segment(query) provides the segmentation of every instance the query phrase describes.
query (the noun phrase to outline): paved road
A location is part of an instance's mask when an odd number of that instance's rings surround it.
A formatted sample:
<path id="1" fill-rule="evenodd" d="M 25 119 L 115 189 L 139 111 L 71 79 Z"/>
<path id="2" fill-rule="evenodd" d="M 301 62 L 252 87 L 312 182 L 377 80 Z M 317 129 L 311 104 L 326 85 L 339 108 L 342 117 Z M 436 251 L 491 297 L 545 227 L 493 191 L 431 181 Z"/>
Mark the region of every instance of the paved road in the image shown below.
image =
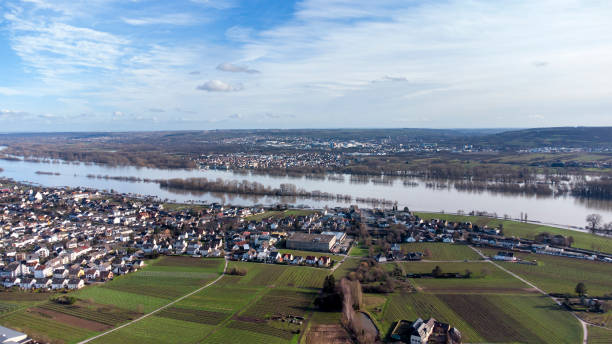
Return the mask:
<path id="1" fill-rule="evenodd" d="M 561 307 L 562 303 L 559 300 L 551 296 L 546 292 L 541 289 L 532 283 L 528 281 L 516 274 L 510 271 L 503 267 L 499 264 L 491 260 L 487 257 L 479 250 L 471 246 L 468 246 L 471 248 L 487 261 L 503 271 L 516 278 L 520 280 L 531 287 L 535 290 L 544 295 L 549 297 L 557 304 Z M 588 340 L 588 332 L 587 323 L 578 317 L 574 312 L 569 312 L 581 323 L 583 330 L 583 344 L 587 344 Z"/>
<path id="2" fill-rule="evenodd" d="M 99 338 L 115 331 L 133 324 L 154 314 L 172 305 L 209 287 L 219 281 L 223 277 L 228 265 L 228 261 L 226 257 L 224 269 L 222 274 L 214 280 L 192 292 L 181 297 L 155 310 L 127 323 L 117 327 L 85 340 L 78 343 L 78 344 L 82 344 L 90 342 Z"/>

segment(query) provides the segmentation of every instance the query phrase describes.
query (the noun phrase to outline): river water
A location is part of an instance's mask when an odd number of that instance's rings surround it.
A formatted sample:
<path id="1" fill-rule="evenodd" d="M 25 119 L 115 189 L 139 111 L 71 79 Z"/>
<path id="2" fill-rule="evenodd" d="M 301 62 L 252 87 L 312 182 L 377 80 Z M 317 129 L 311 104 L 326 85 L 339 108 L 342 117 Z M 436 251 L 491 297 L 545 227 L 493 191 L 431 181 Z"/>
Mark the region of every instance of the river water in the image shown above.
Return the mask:
<path id="1" fill-rule="evenodd" d="M 426 187 L 426 181 L 418 179 L 410 179 L 417 184 L 408 186 L 400 179 L 394 180 L 392 184 L 371 183 L 352 183 L 348 175 L 337 175 L 341 180 L 321 180 L 236 173 L 218 170 L 175 170 L 129 167 L 112 167 L 100 165 L 14 161 L 0 160 L 0 167 L 4 169 L 0 176 L 11 178 L 15 180 L 49 186 L 87 187 L 96 189 L 155 196 L 160 198 L 182 202 L 192 201 L 203 202 L 218 202 L 235 205 L 269 205 L 285 203 L 295 206 L 302 205 L 315 208 L 322 208 L 326 206 L 345 206 L 349 204 L 333 200 L 322 200 L 252 196 L 245 195 L 192 192 L 163 189 L 156 183 L 136 182 L 92 178 L 88 178 L 87 174 L 158 179 L 205 177 L 209 179 L 241 180 L 255 181 L 267 186 L 278 187 L 283 183 L 291 183 L 309 191 L 317 190 L 337 194 L 348 194 L 356 198 L 382 198 L 398 202 L 399 207 L 408 206 L 411 210 L 456 212 L 461 210 L 467 213 L 473 210 L 495 213 L 499 216 L 508 215 L 513 218 L 519 218 L 521 213 L 527 213 L 529 220 L 568 226 L 584 227 L 586 215 L 593 213 L 600 213 L 606 222 L 612 221 L 612 201 L 593 201 L 578 199 L 568 195 L 559 197 L 514 195 L 488 192 L 474 192 L 458 191 L 452 186 L 440 188 Z M 59 175 L 36 174 L 37 171 L 59 173 Z"/>

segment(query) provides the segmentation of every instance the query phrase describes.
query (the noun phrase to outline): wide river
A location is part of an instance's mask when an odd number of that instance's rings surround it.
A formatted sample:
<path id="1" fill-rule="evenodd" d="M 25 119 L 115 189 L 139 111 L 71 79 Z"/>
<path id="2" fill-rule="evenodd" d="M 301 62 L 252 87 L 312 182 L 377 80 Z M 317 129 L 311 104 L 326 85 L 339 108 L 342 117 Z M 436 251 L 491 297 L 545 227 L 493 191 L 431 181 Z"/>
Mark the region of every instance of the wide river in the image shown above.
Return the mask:
<path id="1" fill-rule="evenodd" d="M 345 206 L 349 204 L 331 200 L 321 200 L 254 196 L 230 194 L 204 193 L 195 193 L 162 189 L 157 183 L 133 182 L 106 179 L 88 178 L 87 174 L 135 177 L 153 179 L 204 177 L 209 179 L 242 180 L 255 181 L 267 186 L 277 187 L 283 183 L 291 183 L 309 191 L 317 190 L 337 194 L 348 194 L 356 198 L 382 198 L 397 202 L 400 207 L 408 206 L 411 210 L 456 212 L 460 210 L 467 213 L 473 210 L 495 213 L 499 216 L 508 215 L 513 218 L 519 218 L 521 213 L 527 213 L 529 220 L 568 226 L 584 227 L 586 215 L 593 213 L 600 213 L 606 222 L 612 221 L 612 201 L 589 201 L 567 196 L 554 197 L 514 195 L 486 192 L 472 192 L 458 191 L 452 186 L 440 188 L 426 187 L 426 180 L 412 179 L 416 184 L 408 186 L 399 178 L 391 184 L 371 183 L 352 183 L 349 175 L 339 175 L 341 180 L 296 178 L 234 173 L 230 171 L 210 170 L 172 170 L 130 167 L 113 167 L 97 165 L 16 161 L 0 160 L 0 167 L 4 169 L 0 175 L 19 181 L 27 182 L 48 186 L 86 187 L 135 194 L 156 196 L 162 199 L 178 201 L 216 202 L 235 205 L 269 205 L 281 203 L 318 208 L 329 206 Z M 36 174 L 37 171 L 59 173 L 59 175 Z"/>

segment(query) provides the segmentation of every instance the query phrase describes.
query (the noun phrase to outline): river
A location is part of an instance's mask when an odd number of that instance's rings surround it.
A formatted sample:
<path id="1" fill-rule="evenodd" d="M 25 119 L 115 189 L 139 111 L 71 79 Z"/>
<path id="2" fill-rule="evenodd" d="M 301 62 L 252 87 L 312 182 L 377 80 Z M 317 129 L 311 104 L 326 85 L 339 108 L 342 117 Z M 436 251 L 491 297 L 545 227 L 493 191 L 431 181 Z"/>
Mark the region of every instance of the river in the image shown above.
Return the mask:
<path id="1" fill-rule="evenodd" d="M 57 162 L 53 163 L 0 160 L 0 168 L 4 169 L 0 176 L 11 178 L 15 180 L 49 186 L 57 186 L 84 187 L 153 196 L 180 202 L 194 201 L 201 202 L 216 202 L 235 205 L 267 205 L 286 203 L 295 206 L 322 208 L 326 206 L 345 206 L 349 204 L 334 200 L 297 199 L 292 197 L 284 198 L 230 194 L 202 193 L 163 189 L 156 183 L 122 181 L 106 179 L 88 178 L 87 174 L 135 177 L 151 179 L 161 179 L 199 177 L 205 177 L 209 179 L 242 180 L 255 181 L 267 186 L 278 187 L 283 183 L 291 183 L 309 191 L 317 190 L 337 194 L 348 194 L 356 198 L 382 198 L 398 202 L 399 207 L 408 207 L 412 210 L 456 212 L 460 210 L 467 213 L 473 210 L 495 213 L 499 216 L 508 215 L 513 218 L 519 218 L 521 213 L 527 213 L 529 220 L 568 226 L 584 227 L 586 216 L 591 213 L 600 213 L 606 222 L 612 221 L 612 201 L 581 200 L 568 195 L 556 197 L 544 196 L 531 196 L 494 193 L 486 191 L 478 192 L 457 191 L 454 187 L 434 188 L 426 186 L 426 181 L 418 179 L 410 179 L 416 185 L 404 185 L 403 180 L 397 179 L 389 184 L 373 183 L 369 181 L 365 183 L 352 183 L 348 175 L 337 175 L 339 180 L 298 178 L 236 173 L 230 171 L 212 170 L 172 170 L 149 168 L 123 167 Z M 59 173 L 59 175 L 37 174 L 37 171 Z"/>

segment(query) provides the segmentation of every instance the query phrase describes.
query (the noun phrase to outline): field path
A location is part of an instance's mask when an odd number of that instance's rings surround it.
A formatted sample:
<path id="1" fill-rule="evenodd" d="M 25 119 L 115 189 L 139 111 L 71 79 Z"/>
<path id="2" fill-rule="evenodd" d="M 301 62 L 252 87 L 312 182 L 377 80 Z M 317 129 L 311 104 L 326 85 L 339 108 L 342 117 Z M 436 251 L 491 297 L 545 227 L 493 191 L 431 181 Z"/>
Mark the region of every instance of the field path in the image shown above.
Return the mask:
<path id="1" fill-rule="evenodd" d="M 491 260 L 482 253 L 481 251 L 470 245 L 469 247 L 473 249 L 476 252 L 488 262 L 492 264 L 501 270 L 518 279 L 540 293 L 551 298 L 557 305 L 562 306 L 562 303 L 557 299 L 551 296 L 546 292 L 541 289 L 532 283 L 528 281 L 516 274 L 508 270 L 499 264 Z M 579 321 L 582 326 L 583 330 L 583 344 L 587 344 L 588 340 L 588 330 L 587 323 L 578 317 L 575 313 L 570 311 L 571 314 Z"/>
<path id="2" fill-rule="evenodd" d="M 82 344 L 87 343 L 118 330 L 133 324 L 150 316 L 172 305 L 209 287 L 219 281 L 224 275 L 227 269 L 228 263 L 227 256 L 225 262 L 223 273 L 214 280 L 203 286 L 173 301 L 138 318 L 120 326 L 114 328 L 90 338 L 89 338 L 78 343 L 78 344 Z"/>

